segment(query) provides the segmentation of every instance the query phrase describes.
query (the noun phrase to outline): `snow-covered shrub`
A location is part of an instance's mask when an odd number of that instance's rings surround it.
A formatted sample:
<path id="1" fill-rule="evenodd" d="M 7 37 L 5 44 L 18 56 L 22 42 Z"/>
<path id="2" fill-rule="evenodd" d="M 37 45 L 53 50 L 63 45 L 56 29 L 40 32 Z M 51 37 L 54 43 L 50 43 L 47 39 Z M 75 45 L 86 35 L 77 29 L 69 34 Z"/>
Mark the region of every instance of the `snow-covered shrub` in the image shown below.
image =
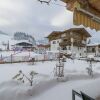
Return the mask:
<path id="1" fill-rule="evenodd" d="M 87 59 L 90 60 L 94 60 L 94 55 L 88 55 Z"/>
<path id="2" fill-rule="evenodd" d="M 28 74 L 30 75 L 28 76 L 25 74 L 20 70 L 18 73 L 19 74 L 17 74 L 12 78 L 15 79 L 24 83 L 25 83 L 25 79 L 29 81 L 27 82 L 29 82 L 31 87 L 33 84 L 33 80 L 34 76 L 38 74 L 39 73 L 34 72 L 36 71 L 32 71 Z"/>
<path id="3" fill-rule="evenodd" d="M 67 50 L 67 55 L 72 55 L 72 54 L 71 50 Z"/>
<path id="4" fill-rule="evenodd" d="M 88 74 L 92 77 L 93 77 L 93 73 L 92 64 L 95 60 L 93 55 L 88 55 L 87 60 L 88 62 L 89 60 L 89 67 L 87 68 Z"/>
<path id="5" fill-rule="evenodd" d="M 88 73 L 92 78 L 93 76 L 93 71 L 91 67 L 87 67 L 89 68 L 86 68 L 88 72 Z"/>

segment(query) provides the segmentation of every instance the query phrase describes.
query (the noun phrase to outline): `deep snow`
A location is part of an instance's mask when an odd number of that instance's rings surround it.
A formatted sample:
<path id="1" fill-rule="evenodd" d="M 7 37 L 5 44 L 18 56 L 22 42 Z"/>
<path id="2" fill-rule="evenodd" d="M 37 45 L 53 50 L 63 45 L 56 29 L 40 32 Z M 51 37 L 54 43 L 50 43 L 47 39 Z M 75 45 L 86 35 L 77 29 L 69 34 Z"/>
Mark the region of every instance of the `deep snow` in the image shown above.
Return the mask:
<path id="1" fill-rule="evenodd" d="M 98 96 L 100 91 L 96 91 L 99 93 L 93 93 L 92 89 L 92 85 L 96 88 L 98 89 L 98 85 L 100 81 L 100 67 L 99 63 L 97 63 L 93 64 L 94 75 L 93 79 L 89 76 L 88 75 L 86 69 L 89 65 L 89 63 L 84 61 L 79 60 L 75 60 L 74 62 L 71 60 L 67 59 L 67 62 L 65 62 L 65 77 L 66 81 L 64 82 L 58 82 L 56 78 L 54 76 L 54 67 L 56 66 L 56 62 L 55 61 L 37 62 L 36 64 L 32 65 L 28 63 L 6 64 L 0 64 L 0 100 L 72 100 L 72 89 L 79 91 L 82 89 L 82 91 L 84 91 L 90 95 L 91 96 L 92 94 L 94 98 L 96 94 Z M 12 77 L 20 70 L 21 70 L 27 75 L 32 70 L 33 70 L 38 73 L 39 73 L 34 79 L 33 85 L 31 88 L 28 83 L 24 84 L 20 82 L 13 80 L 12 81 Z M 90 86 L 89 89 L 87 87 Z M 86 90 L 85 88 L 86 87 Z"/>

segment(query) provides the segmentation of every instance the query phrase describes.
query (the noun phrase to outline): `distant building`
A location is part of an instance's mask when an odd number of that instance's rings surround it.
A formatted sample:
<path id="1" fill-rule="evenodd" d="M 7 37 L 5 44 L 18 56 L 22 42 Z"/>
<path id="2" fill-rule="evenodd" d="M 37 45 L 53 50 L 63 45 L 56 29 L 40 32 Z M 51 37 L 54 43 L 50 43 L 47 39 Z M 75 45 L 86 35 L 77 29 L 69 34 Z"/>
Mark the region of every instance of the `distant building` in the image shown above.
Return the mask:
<path id="1" fill-rule="evenodd" d="M 31 44 L 36 45 L 36 42 L 33 36 L 27 34 L 23 32 L 16 32 L 14 35 L 14 40 L 28 40 L 26 41 L 33 43 Z"/>
<path id="2" fill-rule="evenodd" d="M 94 44 L 89 44 L 87 45 L 87 49 L 88 55 L 100 56 L 100 43 L 92 43 Z"/>
<path id="3" fill-rule="evenodd" d="M 36 50 L 37 48 L 37 53 L 41 54 L 45 54 L 47 52 L 45 51 L 50 51 L 50 45 L 48 44 L 46 45 L 41 44 L 37 45 L 37 46 Z"/>
<path id="4" fill-rule="evenodd" d="M 68 53 L 70 50 L 70 52 L 75 54 L 77 56 L 85 57 L 86 55 L 86 49 L 87 39 L 92 36 L 83 28 L 72 28 L 61 32 L 59 31 L 55 31 L 50 34 L 47 38 L 49 39 L 50 45 L 50 50 L 52 51 L 56 51 L 58 52 L 60 50 L 66 53 Z"/>
<path id="5" fill-rule="evenodd" d="M 31 44 L 33 43 L 31 43 L 26 40 L 21 40 L 17 41 L 19 40 L 15 41 L 17 40 L 12 40 L 12 45 L 11 43 L 12 49 L 12 50 L 17 51 L 27 50 L 34 51 L 35 47 Z"/>
<path id="6" fill-rule="evenodd" d="M 43 45 L 47 45 L 49 42 L 47 38 L 42 38 L 44 39 L 40 39 L 36 41 L 37 46 L 38 45 L 43 44 Z"/>
<path id="7" fill-rule="evenodd" d="M 22 32 L 16 32 L 14 35 L 11 45 L 12 46 L 12 50 L 34 50 L 36 45 L 36 42 L 33 36 L 27 34 Z"/>

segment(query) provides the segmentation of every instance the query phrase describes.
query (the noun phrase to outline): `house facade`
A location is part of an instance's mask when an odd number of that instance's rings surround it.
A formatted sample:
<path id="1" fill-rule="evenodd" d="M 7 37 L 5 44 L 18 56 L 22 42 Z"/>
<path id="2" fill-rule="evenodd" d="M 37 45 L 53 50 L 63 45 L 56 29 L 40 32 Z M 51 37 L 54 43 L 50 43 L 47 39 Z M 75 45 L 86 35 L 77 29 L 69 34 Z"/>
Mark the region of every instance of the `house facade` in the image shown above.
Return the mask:
<path id="1" fill-rule="evenodd" d="M 61 32 L 57 32 L 57 31 L 51 33 L 47 38 L 49 39 L 50 45 L 50 50 L 52 51 L 56 51 L 58 52 L 59 50 L 65 53 L 67 53 L 71 52 L 71 53 L 76 55 L 74 56 L 80 57 L 78 56 L 83 57 L 87 56 L 86 55 L 87 50 L 86 47 L 88 38 L 92 37 L 91 36 L 84 28 L 72 28 Z"/>

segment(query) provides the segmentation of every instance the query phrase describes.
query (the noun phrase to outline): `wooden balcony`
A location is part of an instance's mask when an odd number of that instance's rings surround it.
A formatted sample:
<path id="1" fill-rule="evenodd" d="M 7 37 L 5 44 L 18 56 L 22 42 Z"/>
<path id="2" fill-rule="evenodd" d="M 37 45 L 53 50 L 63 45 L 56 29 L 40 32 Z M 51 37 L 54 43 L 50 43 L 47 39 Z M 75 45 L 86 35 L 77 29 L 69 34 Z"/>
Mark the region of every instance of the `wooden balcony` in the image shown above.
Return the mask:
<path id="1" fill-rule="evenodd" d="M 74 43 L 73 41 L 73 46 L 83 47 L 86 46 L 85 42 L 80 41 L 80 42 L 75 41 Z M 71 41 L 62 41 L 60 44 L 61 47 L 66 46 L 71 46 L 72 42 L 71 44 Z"/>

